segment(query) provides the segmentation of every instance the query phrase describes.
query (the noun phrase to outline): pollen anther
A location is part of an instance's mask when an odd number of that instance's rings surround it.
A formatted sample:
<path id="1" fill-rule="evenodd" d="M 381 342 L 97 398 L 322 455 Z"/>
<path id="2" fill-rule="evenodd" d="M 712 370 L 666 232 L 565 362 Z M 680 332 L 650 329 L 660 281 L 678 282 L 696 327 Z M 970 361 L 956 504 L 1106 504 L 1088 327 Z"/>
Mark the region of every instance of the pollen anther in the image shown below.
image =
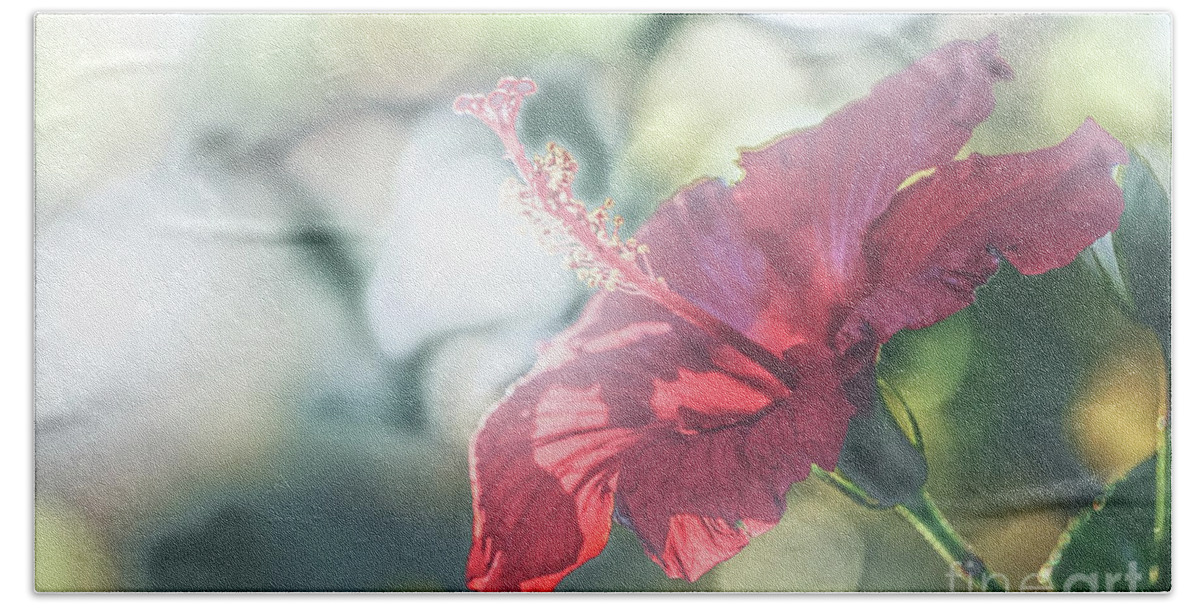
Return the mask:
<path id="1" fill-rule="evenodd" d="M 648 258 L 649 248 L 634 238 L 623 238 L 620 233 L 625 218 L 612 212 L 616 204 L 609 198 L 592 211 L 573 195 L 572 185 L 578 172 L 578 164 L 566 149 L 553 142 L 547 144 L 545 155 L 528 158 L 516 133 L 515 122 L 524 98 L 537 90 L 531 79 L 501 79 L 494 91 L 486 95 L 462 95 L 454 103 L 455 112 L 478 117 L 498 135 L 505 147 L 507 156 L 517 167 L 521 180 L 509 179 L 501 186 L 501 203 L 523 217 L 529 222 L 543 247 L 554 254 L 563 256 L 563 267 L 575 271 L 578 278 L 590 287 L 639 293 L 638 283 L 661 284 L 663 279 L 654 275 Z"/>

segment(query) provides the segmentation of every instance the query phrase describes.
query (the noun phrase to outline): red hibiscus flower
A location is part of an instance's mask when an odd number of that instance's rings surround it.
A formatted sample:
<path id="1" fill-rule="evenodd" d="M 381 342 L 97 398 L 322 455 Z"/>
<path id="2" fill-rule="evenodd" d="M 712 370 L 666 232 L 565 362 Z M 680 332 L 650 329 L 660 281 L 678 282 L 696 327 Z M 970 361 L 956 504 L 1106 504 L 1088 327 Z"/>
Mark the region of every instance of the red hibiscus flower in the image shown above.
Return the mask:
<path id="1" fill-rule="evenodd" d="M 466 577 L 476 590 L 551 590 L 570 572 L 602 551 L 614 519 L 637 533 L 647 553 L 668 575 L 693 581 L 781 520 L 788 488 L 816 467 L 834 469 L 852 416 L 870 405 L 874 392 L 874 360 L 880 346 L 901 329 L 926 327 L 968 305 L 1003 257 L 1022 273 L 1035 274 L 1065 265 L 1093 241 L 1116 228 L 1124 200 L 1110 173 L 1114 165 L 1128 162 L 1123 146 L 1089 119 L 1061 144 L 1025 154 L 953 158 L 993 108 L 992 84 L 1012 77 L 994 38 L 950 43 L 874 87 L 868 97 L 850 104 L 813 129 L 792 134 L 740 157 L 746 177 L 733 186 L 711 179 L 688 186 L 660 207 L 632 239 L 623 239 L 609 203 L 590 213 L 570 194 L 575 162 L 553 143 L 546 157 L 527 158 L 513 128 L 521 100 L 536 89 L 530 80 L 504 80 L 492 95 L 459 98 L 455 110 L 479 116 L 498 133 L 523 180 L 510 185 L 508 195 L 589 284 L 602 286 L 574 325 L 542 347 L 536 368 L 515 384 L 486 418 L 470 446 L 475 523 Z M 900 190 L 907 177 L 932 168 L 934 172 Z"/>

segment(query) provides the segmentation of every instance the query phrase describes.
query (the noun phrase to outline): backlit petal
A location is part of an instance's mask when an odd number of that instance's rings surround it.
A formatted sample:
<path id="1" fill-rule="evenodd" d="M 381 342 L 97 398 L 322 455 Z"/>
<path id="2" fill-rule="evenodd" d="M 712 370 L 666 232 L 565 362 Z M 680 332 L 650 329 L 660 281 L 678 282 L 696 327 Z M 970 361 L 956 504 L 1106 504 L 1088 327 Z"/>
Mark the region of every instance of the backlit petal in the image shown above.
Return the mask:
<path id="1" fill-rule="evenodd" d="M 829 370 L 786 398 L 778 400 L 758 416 L 721 427 L 708 427 L 703 432 L 687 433 L 672 429 L 650 431 L 624 454 L 616 490 L 617 517 L 638 534 L 649 556 L 662 566 L 669 576 L 695 580 L 714 566 L 740 551 L 749 539 L 773 527 L 783 514 L 786 494 L 791 485 L 806 478 L 813 464 L 830 470 L 835 467 L 853 409 Z"/>
<path id="2" fill-rule="evenodd" d="M 990 37 L 979 42 L 959 41 L 943 46 L 905 70 L 878 83 L 867 97 L 848 105 L 815 128 L 789 135 L 764 147 L 744 152 L 740 161 L 746 177 L 733 188 L 732 198 L 742 214 L 744 225 L 779 280 L 771 289 L 773 317 L 759 318 L 773 327 L 768 333 L 821 334 L 822 340 L 833 311 L 854 292 L 852 282 L 861 264 L 861 242 L 867 226 L 883 211 L 897 188 L 912 173 L 951 160 L 970 137 L 974 127 L 989 115 L 994 105 L 992 84 L 1011 77 L 1010 67 L 996 55 L 997 39 Z"/>
<path id="3" fill-rule="evenodd" d="M 883 342 L 900 329 L 927 327 L 973 302 L 975 288 L 983 284 L 996 270 L 1001 255 L 1024 274 L 1036 274 L 1066 265 L 1083 249 L 1116 227 L 1123 208 L 1123 195 L 1112 177 L 1113 166 L 1129 162 L 1123 146 L 1089 118 L 1076 132 L 1056 146 L 1028 153 L 991 157 L 977 155 L 937 167 L 934 173 L 896 194 L 894 202 L 873 227 L 867 241 L 869 294 L 857 305 L 837 336 L 839 349 L 865 339 Z"/>
<path id="4" fill-rule="evenodd" d="M 474 541 L 468 564 L 468 585 L 479 590 L 551 590 L 562 578 L 602 550 L 610 530 L 615 485 L 628 452 L 640 442 L 656 440 L 659 433 L 696 433 L 699 428 L 750 417 L 787 392 L 779 381 L 732 348 L 716 342 L 689 325 L 672 317 L 648 299 L 616 293 L 603 293 L 595 297 L 576 324 L 543 348 L 536 366 L 487 417 L 472 443 L 472 473 L 475 513 Z"/>

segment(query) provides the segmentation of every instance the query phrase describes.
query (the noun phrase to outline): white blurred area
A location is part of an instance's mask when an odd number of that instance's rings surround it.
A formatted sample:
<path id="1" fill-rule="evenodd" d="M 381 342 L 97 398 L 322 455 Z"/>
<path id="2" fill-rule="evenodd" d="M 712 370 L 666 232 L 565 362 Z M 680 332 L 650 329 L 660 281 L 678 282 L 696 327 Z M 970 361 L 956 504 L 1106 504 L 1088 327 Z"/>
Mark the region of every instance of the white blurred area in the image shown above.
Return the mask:
<path id="1" fill-rule="evenodd" d="M 499 184 L 515 174 L 496 142 L 480 141 L 480 125 L 464 116 L 434 112 L 414 123 L 396 174 L 394 213 L 382 227 L 388 236 L 367 286 L 367 309 L 371 326 L 386 353 L 399 354 L 410 352 L 429 336 L 453 331 L 465 322 L 483 329 L 500 324 L 535 325 L 557 317 L 580 291 L 572 274 L 563 270 L 560 261 L 538 245 L 518 215 L 502 208 L 498 200 Z"/>
<path id="2" fill-rule="evenodd" d="M 476 17 L 298 16 L 41 16 L 37 19 L 36 156 L 36 472 L 38 499 L 86 516 L 118 541 L 151 515 L 183 505 L 199 491 L 271 477 L 286 452 L 313 433 L 408 459 L 387 467 L 427 467 L 433 461 L 465 463 L 466 442 L 484 410 L 532 363 L 535 343 L 561 328 L 585 290 L 498 205 L 499 182 L 512 174 L 487 128 L 450 110 L 456 94 L 487 89 L 517 66 L 545 65 L 550 72 L 599 50 L 603 37 L 631 32 L 636 20 L 599 18 L 583 24 L 537 18 L 513 22 Z M 577 42 L 571 58 L 556 58 L 551 48 L 529 59 L 505 37 L 533 41 L 548 33 Z"/>

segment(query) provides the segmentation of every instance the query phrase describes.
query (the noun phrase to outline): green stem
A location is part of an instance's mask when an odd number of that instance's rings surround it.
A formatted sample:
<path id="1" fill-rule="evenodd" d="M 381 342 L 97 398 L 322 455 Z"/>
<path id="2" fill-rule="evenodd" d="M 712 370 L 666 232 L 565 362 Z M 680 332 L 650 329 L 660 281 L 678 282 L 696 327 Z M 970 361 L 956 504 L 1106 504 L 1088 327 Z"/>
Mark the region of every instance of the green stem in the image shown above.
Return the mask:
<path id="1" fill-rule="evenodd" d="M 1007 584 L 1002 584 L 998 581 L 1005 578 L 991 572 L 978 556 L 958 534 L 938 508 L 926 490 L 922 490 L 907 501 L 891 507 L 912 525 L 953 570 L 956 575 L 967 583 L 967 590 L 1008 591 Z M 813 464 L 812 474 L 830 484 L 859 505 L 872 509 L 885 509 L 853 483 L 837 471 L 826 471 Z"/>
<path id="2" fill-rule="evenodd" d="M 967 590 L 1006 591 L 1008 586 L 1000 583 L 997 576 L 987 569 L 980 558 L 954 530 L 930 497 L 927 491 L 923 489 L 920 494 L 905 502 L 894 507 L 924 538 L 930 545 L 967 584 Z"/>
<path id="3" fill-rule="evenodd" d="M 1170 419 L 1169 402 L 1170 398 L 1169 375 L 1165 374 L 1157 421 L 1156 462 L 1156 496 L 1153 535 L 1158 561 L 1166 564 L 1169 576 L 1169 533 L 1170 481 L 1170 460 L 1171 456 L 1170 435 Z M 1148 575 L 1150 584 L 1158 584 L 1160 578 L 1164 576 L 1159 563 L 1152 566 Z"/>
<path id="4" fill-rule="evenodd" d="M 1170 480 L 1169 465 L 1170 454 L 1169 437 L 1169 420 L 1165 400 L 1160 408 L 1157 424 L 1158 426 L 1156 453 L 1156 506 L 1154 531 L 1154 541 L 1161 545 L 1164 539 L 1169 501 L 1169 484 Z"/>

